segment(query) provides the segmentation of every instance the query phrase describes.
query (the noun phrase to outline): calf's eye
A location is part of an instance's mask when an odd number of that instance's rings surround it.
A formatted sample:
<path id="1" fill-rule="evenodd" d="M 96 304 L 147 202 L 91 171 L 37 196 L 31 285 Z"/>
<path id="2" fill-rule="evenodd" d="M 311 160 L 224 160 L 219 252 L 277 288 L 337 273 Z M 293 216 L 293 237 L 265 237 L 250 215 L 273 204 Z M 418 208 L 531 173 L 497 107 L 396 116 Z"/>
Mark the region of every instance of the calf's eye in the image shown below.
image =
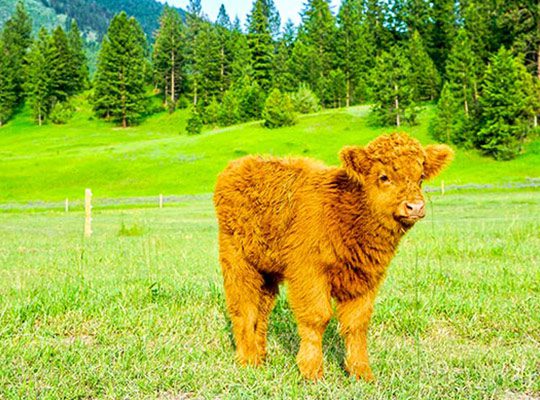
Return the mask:
<path id="1" fill-rule="evenodd" d="M 380 176 L 379 179 L 380 181 L 384 183 L 385 182 L 389 182 L 389 179 L 387 175 L 384 174 Z"/>

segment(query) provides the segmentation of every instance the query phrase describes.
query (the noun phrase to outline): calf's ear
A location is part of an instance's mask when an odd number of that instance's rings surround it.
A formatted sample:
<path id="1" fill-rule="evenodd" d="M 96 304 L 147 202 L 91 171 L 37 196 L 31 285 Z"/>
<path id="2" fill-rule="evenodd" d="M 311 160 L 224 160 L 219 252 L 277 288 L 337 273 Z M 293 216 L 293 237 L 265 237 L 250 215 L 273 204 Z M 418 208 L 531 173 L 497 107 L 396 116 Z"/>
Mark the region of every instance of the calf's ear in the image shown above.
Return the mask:
<path id="1" fill-rule="evenodd" d="M 362 184 L 364 179 L 363 177 L 368 171 L 369 161 L 365 149 L 357 146 L 347 146 L 342 149 L 339 154 L 339 157 L 345 170 L 348 175 Z"/>
<path id="2" fill-rule="evenodd" d="M 454 156 L 454 151 L 447 145 L 440 144 L 438 145 L 429 145 L 425 147 L 426 158 L 424 162 L 424 174 L 426 179 L 431 179 L 438 175 L 445 166 L 449 164 L 452 160 Z"/>

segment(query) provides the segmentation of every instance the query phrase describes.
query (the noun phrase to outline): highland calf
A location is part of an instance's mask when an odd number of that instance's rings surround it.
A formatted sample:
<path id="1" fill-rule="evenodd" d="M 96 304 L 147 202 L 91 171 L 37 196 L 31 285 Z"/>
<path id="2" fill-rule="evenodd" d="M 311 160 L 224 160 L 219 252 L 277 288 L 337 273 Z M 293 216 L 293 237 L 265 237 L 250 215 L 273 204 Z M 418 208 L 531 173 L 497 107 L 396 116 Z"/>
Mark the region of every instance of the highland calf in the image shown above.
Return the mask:
<path id="1" fill-rule="evenodd" d="M 454 152 L 446 145 L 431 145 L 424 147 L 416 140 L 403 133 L 379 137 L 365 147 L 345 147 L 340 151 L 341 167 L 329 167 L 308 159 L 284 159 L 249 156 L 233 162 L 219 175 L 214 197 L 219 225 L 220 260 L 223 274 L 227 306 L 232 323 L 238 361 L 242 364 L 259 365 L 265 358 L 268 321 L 281 281 L 287 282 L 289 300 L 296 319 L 301 340 L 297 360 L 301 374 L 309 380 L 322 377 L 322 336 L 333 312 L 331 298 L 335 298 L 340 330 L 345 339 L 346 351 L 345 367 L 351 375 L 370 381 L 374 378 L 368 362 L 367 332 L 377 291 L 401 238 L 424 214 L 424 200 L 421 188 L 423 179 L 432 179 L 451 159 Z"/>

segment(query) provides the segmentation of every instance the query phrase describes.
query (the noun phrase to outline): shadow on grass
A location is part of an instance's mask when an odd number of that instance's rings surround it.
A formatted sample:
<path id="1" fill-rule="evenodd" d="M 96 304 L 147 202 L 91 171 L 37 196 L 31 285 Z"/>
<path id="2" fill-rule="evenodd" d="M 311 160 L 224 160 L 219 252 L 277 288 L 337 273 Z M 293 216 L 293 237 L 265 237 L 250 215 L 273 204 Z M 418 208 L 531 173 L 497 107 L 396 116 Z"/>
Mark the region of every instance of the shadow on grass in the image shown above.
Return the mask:
<path id="1" fill-rule="evenodd" d="M 295 358 L 298 351 L 300 341 L 297 330 L 297 324 L 294 315 L 283 292 L 278 297 L 276 304 L 270 316 L 267 341 L 276 341 L 283 350 L 283 352 Z M 339 365 L 343 369 L 344 363 L 344 343 L 339 333 L 337 320 L 334 317 L 330 322 L 324 334 L 323 341 L 323 351 L 326 362 Z M 232 349 L 236 349 L 235 345 L 231 321 L 227 313 L 224 300 L 220 305 L 220 312 L 223 313 L 226 323 L 225 330 Z M 272 359 L 272 354 L 267 355 Z"/>
<path id="2" fill-rule="evenodd" d="M 270 318 L 268 338 L 276 340 L 285 351 L 295 357 L 299 349 L 299 345 L 300 341 L 297 330 L 297 324 L 292 311 L 286 299 L 286 297 L 283 293 L 279 296 L 275 307 Z M 343 369 L 344 359 L 344 344 L 338 330 L 337 320 L 334 317 L 330 322 L 324 334 L 323 341 L 323 353 L 326 361 L 331 363 L 340 365 Z"/>

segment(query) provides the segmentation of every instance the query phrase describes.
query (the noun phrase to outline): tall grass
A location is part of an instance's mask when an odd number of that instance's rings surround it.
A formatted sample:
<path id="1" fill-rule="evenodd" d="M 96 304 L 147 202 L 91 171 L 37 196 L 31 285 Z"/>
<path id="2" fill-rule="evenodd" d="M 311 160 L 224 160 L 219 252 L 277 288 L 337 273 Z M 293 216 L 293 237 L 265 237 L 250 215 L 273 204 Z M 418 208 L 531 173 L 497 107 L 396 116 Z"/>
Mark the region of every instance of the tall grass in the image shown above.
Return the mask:
<path id="1" fill-rule="evenodd" d="M 366 398 L 385 399 L 519 399 L 540 397 L 539 363 L 540 319 L 540 199 L 538 191 L 523 191 L 502 193 L 432 196 L 427 220 L 421 222 L 404 238 L 379 295 L 369 336 L 369 349 L 377 382 L 371 385 L 349 379 L 343 369 L 343 346 L 333 320 L 324 337 L 326 378 L 318 383 L 303 382 L 294 363 L 298 344 L 295 322 L 283 292 L 271 317 L 268 360 L 264 368 L 240 368 L 234 361 L 233 341 L 225 310 L 217 253 L 215 220 L 209 200 L 199 200 L 174 208 L 95 211 L 92 239 L 82 239 L 83 215 L 79 212 L 65 214 L 58 212 L 0 214 L 0 399 L 40 398 L 159 399 L 214 398 L 231 399 L 259 398 L 340 399 Z M 143 236 L 117 236 L 122 222 L 128 227 L 139 224 L 148 230 Z"/>

